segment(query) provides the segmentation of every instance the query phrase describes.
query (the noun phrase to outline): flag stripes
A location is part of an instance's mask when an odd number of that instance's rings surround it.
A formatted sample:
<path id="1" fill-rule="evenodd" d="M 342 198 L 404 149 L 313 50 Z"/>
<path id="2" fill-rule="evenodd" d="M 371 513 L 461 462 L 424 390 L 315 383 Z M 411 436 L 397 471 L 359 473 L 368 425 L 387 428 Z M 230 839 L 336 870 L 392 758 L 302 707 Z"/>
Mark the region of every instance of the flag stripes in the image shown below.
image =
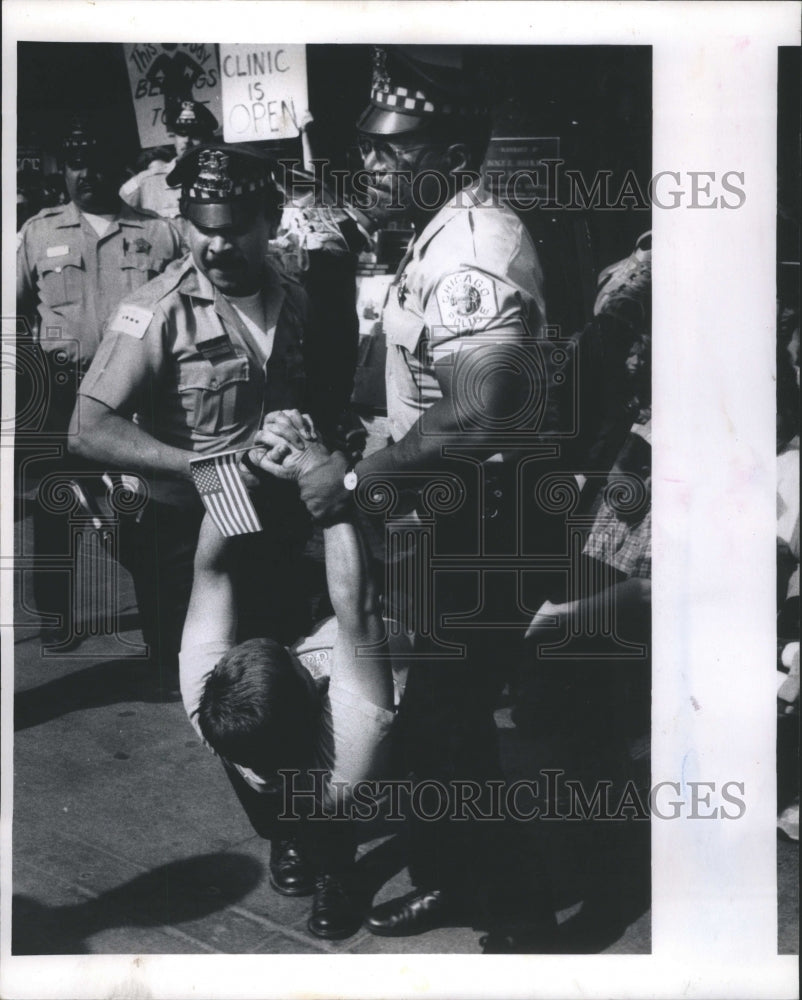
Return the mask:
<path id="1" fill-rule="evenodd" d="M 237 465 L 237 450 L 223 453 L 192 460 L 190 464 L 193 481 L 205 506 L 216 525 L 225 537 L 258 532 L 263 529 L 240 475 Z"/>

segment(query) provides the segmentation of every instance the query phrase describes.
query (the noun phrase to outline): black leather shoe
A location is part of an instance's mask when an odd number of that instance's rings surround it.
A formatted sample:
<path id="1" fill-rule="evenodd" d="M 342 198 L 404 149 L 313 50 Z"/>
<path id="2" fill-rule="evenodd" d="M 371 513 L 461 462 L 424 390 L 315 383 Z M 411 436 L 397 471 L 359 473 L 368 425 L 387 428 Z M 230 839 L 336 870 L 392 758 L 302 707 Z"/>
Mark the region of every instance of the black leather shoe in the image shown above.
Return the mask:
<path id="1" fill-rule="evenodd" d="M 371 910 L 364 924 L 371 933 L 381 936 L 399 936 L 414 935 L 446 924 L 451 914 L 451 909 L 440 890 L 416 890 L 411 893 L 375 907 Z"/>
<path id="2" fill-rule="evenodd" d="M 318 877 L 315 881 L 315 886 L 312 913 L 307 922 L 308 932 L 317 937 L 327 939 L 339 939 L 351 936 L 360 928 L 362 921 L 362 914 L 339 878 L 329 873 Z"/>
<path id="3" fill-rule="evenodd" d="M 270 873 L 269 880 L 272 887 L 279 893 L 286 896 L 299 896 L 310 895 L 314 889 L 313 877 L 302 855 L 294 838 L 271 840 Z"/>

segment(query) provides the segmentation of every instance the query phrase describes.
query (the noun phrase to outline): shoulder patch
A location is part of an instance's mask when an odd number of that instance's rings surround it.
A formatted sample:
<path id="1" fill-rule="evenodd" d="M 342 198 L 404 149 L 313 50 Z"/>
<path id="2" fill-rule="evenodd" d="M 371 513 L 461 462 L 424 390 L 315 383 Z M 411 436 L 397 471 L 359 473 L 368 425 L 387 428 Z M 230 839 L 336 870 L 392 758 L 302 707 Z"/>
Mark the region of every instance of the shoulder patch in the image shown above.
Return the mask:
<path id="1" fill-rule="evenodd" d="M 138 339 L 142 339 L 154 315 L 152 310 L 128 303 L 122 303 L 119 307 L 109 323 L 108 332 L 123 333 Z"/>
<path id="2" fill-rule="evenodd" d="M 494 317 L 499 312 L 495 284 L 491 277 L 475 269 L 467 269 L 444 276 L 437 287 L 436 298 L 441 320 L 444 326 L 457 330 L 469 329 Z"/>

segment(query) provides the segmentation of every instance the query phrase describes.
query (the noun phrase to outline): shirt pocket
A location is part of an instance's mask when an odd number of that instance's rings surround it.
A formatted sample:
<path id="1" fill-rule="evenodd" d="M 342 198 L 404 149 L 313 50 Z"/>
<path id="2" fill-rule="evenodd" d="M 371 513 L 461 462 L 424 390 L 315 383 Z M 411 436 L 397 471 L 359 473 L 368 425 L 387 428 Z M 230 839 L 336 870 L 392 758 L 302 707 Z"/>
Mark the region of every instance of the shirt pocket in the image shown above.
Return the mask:
<path id="1" fill-rule="evenodd" d="M 86 275 L 81 252 L 73 251 L 59 256 L 42 258 L 37 263 L 38 282 L 40 299 L 44 305 L 53 308 L 79 304 L 82 300 Z"/>
<path id="2" fill-rule="evenodd" d="M 146 253 L 129 253 L 122 256 L 121 269 L 124 279 L 124 288 L 128 291 L 134 291 L 162 272 L 165 265 L 164 258 L 157 258 Z"/>
<path id="3" fill-rule="evenodd" d="M 259 406 L 257 381 L 251 374 L 247 357 L 239 357 L 221 361 L 215 364 L 205 360 L 186 361 L 179 365 L 178 391 L 187 425 L 202 435 L 209 435 L 230 433 L 244 426 L 257 426 L 261 410 Z"/>

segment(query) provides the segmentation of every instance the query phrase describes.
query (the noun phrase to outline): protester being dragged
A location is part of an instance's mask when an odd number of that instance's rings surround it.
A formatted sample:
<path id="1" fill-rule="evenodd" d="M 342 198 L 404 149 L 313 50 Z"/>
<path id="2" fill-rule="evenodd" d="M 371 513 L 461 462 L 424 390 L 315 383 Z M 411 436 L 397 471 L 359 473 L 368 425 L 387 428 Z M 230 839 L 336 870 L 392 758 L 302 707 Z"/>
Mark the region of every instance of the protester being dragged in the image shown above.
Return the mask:
<path id="1" fill-rule="evenodd" d="M 252 545 L 253 535 L 224 538 L 208 515 L 202 524 L 196 557 L 193 588 L 181 648 L 181 691 L 188 716 L 201 737 L 219 755 L 256 833 L 271 841 L 270 882 L 278 893 L 294 896 L 315 894 L 307 929 L 318 938 L 345 938 L 360 928 L 362 915 L 353 868 L 355 830 L 348 818 L 351 793 L 357 782 L 385 776 L 390 768 L 393 709 L 393 678 L 377 592 L 371 578 L 368 553 L 353 511 L 323 529 L 328 590 L 336 617 L 321 624 L 311 635 L 288 648 L 263 635 L 238 644 L 239 626 L 237 579 L 243 568 L 243 545 Z M 310 436 L 302 450 L 293 450 L 280 465 L 267 462 L 264 448 L 250 452 L 257 464 L 289 480 L 329 458 L 307 417 L 302 419 Z M 310 781 L 309 768 L 317 768 L 322 781 Z M 336 802 L 335 787 L 344 796 Z"/>

